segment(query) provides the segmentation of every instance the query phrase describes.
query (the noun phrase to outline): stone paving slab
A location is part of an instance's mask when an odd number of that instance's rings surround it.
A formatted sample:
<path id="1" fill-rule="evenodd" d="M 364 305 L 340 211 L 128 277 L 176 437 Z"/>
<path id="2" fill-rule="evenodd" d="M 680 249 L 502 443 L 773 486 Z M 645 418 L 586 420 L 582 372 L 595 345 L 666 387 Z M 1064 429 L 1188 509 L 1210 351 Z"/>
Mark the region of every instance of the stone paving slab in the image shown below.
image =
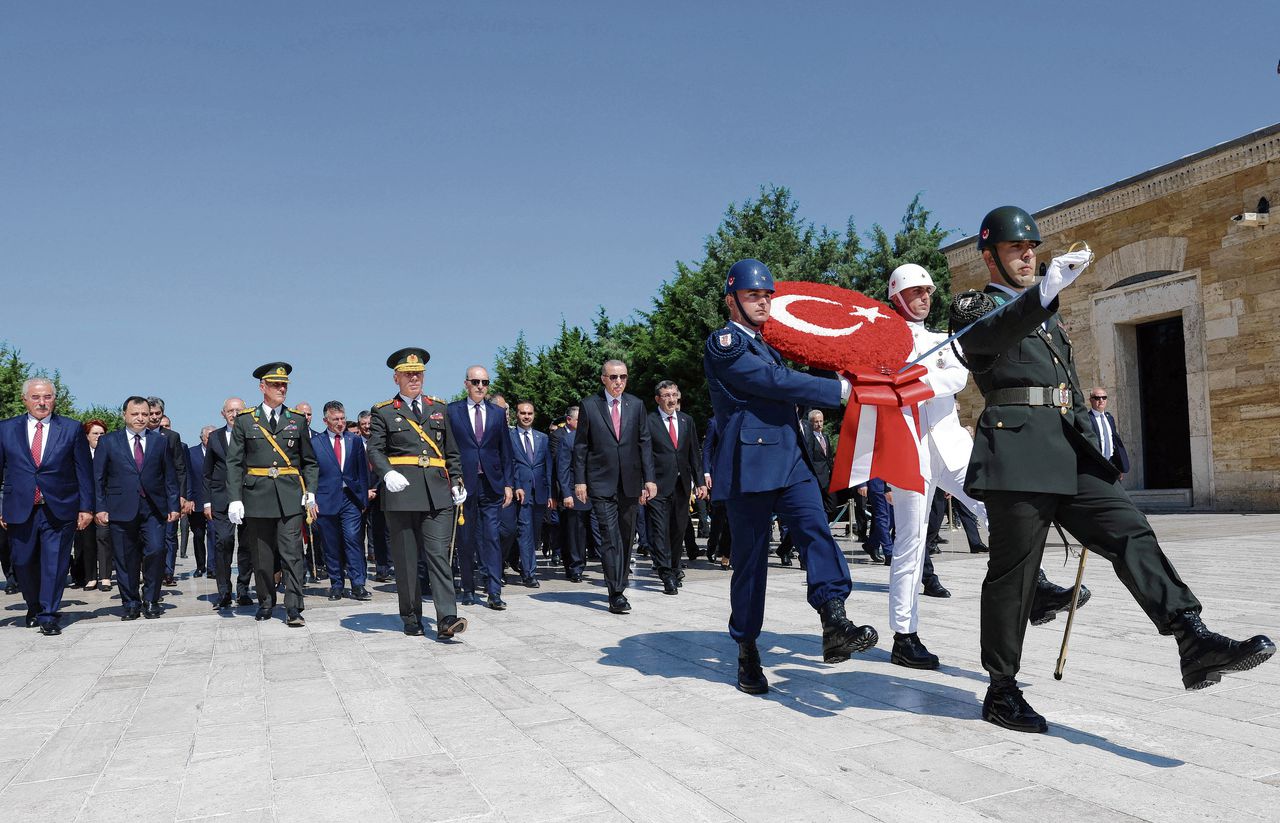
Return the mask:
<path id="1" fill-rule="evenodd" d="M 822 663 L 817 618 L 805 602 L 803 572 L 773 566 L 761 650 L 773 691 L 761 699 L 734 690 L 736 648 L 726 633 L 728 575 L 695 561 L 679 597 L 665 597 L 642 560 L 626 617 L 608 614 L 597 568 L 586 585 L 571 585 L 544 569 L 542 589 L 507 588 L 508 610 L 464 609 L 472 625 L 456 644 L 401 635 L 393 584 L 374 584 L 375 600 L 328 602 L 324 585 L 311 586 L 305 630 L 252 621 L 252 606 L 221 616 L 210 611 L 213 581 L 191 578 L 188 559 L 158 621 L 119 622 L 117 593 L 69 591 L 64 635 L 49 639 L 18 626 L 24 608 L 16 596 L 0 599 L 0 821 L 358 821 L 847 821 L 995 820 L 1280 821 L 1280 664 L 1273 662 L 1199 693 L 1182 690 L 1174 643 L 1157 635 L 1103 560 L 1092 558 L 1086 577 L 1095 596 L 1076 621 L 1065 680 L 1052 680 L 1063 620 L 1028 629 L 1022 680 L 1028 700 L 1050 720 L 1050 735 L 1020 735 L 981 722 L 978 707 L 987 680 L 980 666 L 976 624 L 984 558 L 952 550 L 934 559 L 952 599 L 922 599 L 920 635 L 944 664 L 935 672 L 908 671 L 888 663 L 886 569 L 847 544 L 855 589 L 847 607 L 852 617 L 882 629 L 881 647 L 838 666 Z M 1227 634 L 1279 633 L 1280 515 L 1166 515 L 1151 518 L 1169 556 L 1203 601 L 1208 625 Z M 1051 579 L 1069 584 L 1076 566 L 1051 547 L 1045 556 Z"/>

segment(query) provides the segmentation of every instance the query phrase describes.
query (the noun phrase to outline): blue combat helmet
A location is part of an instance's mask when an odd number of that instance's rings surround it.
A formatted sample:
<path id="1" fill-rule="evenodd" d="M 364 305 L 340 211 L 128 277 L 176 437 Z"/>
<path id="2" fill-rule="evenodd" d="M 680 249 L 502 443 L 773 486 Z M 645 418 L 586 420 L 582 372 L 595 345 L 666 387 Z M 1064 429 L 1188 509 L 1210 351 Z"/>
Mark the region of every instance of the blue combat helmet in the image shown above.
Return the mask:
<path id="1" fill-rule="evenodd" d="M 724 290 L 726 296 L 735 292 L 756 289 L 763 289 L 771 293 L 775 291 L 774 279 L 770 270 L 763 262 L 753 258 L 747 258 L 734 263 L 728 273 Z"/>

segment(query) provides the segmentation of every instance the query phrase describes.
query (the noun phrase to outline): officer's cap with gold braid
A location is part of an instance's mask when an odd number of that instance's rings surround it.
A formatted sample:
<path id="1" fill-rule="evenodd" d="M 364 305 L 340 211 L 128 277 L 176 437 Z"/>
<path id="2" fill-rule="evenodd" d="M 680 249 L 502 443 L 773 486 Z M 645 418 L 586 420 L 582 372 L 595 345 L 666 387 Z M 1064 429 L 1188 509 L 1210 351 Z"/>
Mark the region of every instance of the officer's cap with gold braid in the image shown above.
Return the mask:
<path id="1" fill-rule="evenodd" d="M 283 362 L 271 362 L 263 365 L 254 370 L 253 375 L 257 379 L 268 382 L 290 383 L 289 375 L 292 371 L 292 367 L 289 363 Z"/>
<path id="2" fill-rule="evenodd" d="M 406 347 L 388 356 L 386 363 L 388 367 L 398 372 L 424 372 L 426 363 L 430 360 L 430 355 L 425 349 L 414 347 Z"/>

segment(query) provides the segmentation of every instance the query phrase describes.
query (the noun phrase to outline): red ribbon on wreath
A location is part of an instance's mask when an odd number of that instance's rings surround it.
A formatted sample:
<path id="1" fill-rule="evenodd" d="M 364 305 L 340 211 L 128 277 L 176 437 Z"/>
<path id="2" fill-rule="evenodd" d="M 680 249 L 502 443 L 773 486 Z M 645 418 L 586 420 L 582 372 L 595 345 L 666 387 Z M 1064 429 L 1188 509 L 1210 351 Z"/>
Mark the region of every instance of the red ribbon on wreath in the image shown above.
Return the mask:
<path id="1" fill-rule="evenodd" d="M 832 370 L 843 374 L 852 386 L 833 466 L 830 490 L 834 492 L 862 484 L 876 476 L 896 488 L 924 493 L 920 462 L 917 404 L 933 396 L 932 390 L 919 380 L 928 370 L 918 365 L 898 374 L 913 349 L 912 335 L 905 321 L 889 307 L 855 291 L 818 283 L 784 281 L 776 282 L 770 319 L 763 328 L 764 338 L 788 358 L 816 368 Z"/>

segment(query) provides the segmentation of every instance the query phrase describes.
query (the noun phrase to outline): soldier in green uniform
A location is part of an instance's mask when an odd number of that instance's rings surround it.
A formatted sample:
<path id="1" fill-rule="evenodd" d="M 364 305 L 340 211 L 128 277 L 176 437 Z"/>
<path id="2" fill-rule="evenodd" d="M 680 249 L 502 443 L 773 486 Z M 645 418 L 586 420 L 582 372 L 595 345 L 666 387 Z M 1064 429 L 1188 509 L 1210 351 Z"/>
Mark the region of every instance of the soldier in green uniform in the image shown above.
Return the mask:
<path id="1" fill-rule="evenodd" d="M 451 546 L 455 532 L 456 509 L 466 498 L 459 455 L 446 412 L 447 401 L 422 394 L 423 376 L 430 355 L 425 349 L 410 347 L 395 352 L 386 359 L 400 392 L 393 398 L 375 405 L 371 413 L 367 454 L 374 473 L 386 489 L 376 498 L 385 515 L 389 544 L 395 569 L 399 608 L 406 636 L 423 636 L 419 560 L 425 561 L 437 619 L 437 637 L 444 641 L 466 630 L 467 620 L 458 617 L 452 571 Z"/>
<path id="2" fill-rule="evenodd" d="M 263 403 L 240 412 L 234 420 L 226 458 L 227 485 L 229 498 L 228 521 L 237 524 L 244 523 L 243 537 L 252 553 L 259 607 L 254 619 L 261 621 L 270 619 L 276 598 L 274 571 L 278 562 L 285 587 L 286 623 L 291 627 L 303 627 L 304 587 L 306 568 L 302 538 L 303 521 L 310 522 L 317 514 L 313 489 L 318 485 L 318 466 L 304 414 L 284 406 L 292 368 L 288 363 L 278 362 L 262 365 L 252 373 L 260 381 Z"/>
<path id="3" fill-rule="evenodd" d="M 1041 235 L 1031 215 L 1010 205 L 992 210 L 982 222 L 977 246 L 991 274 L 985 292 L 1002 310 L 987 315 L 960 340 L 985 401 L 965 482 L 966 491 L 986 503 L 990 528 L 990 560 L 981 595 L 981 655 L 991 681 L 983 706 L 983 719 L 1015 731 L 1046 732 L 1048 723 L 1028 705 L 1015 684 L 1047 530 L 1056 520 L 1085 546 L 1106 559 L 1160 633 L 1176 637 L 1185 688 L 1200 689 L 1220 681 L 1222 673 L 1250 669 L 1273 655 L 1276 647 L 1263 635 L 1238 642 L 1211 632 L 1200 619 L 1201 606 L 1162 551 L 1150 525 L 1117 482 L 1117 471 L 1100 453 L 1073 361 L 1071 343 L 1057 313 L 1059 295 L 1093 259 L 1087 250 L 1065 254 L 1051 261 L 1041 282 L 1036 283 L 1036 251 Z"/>

